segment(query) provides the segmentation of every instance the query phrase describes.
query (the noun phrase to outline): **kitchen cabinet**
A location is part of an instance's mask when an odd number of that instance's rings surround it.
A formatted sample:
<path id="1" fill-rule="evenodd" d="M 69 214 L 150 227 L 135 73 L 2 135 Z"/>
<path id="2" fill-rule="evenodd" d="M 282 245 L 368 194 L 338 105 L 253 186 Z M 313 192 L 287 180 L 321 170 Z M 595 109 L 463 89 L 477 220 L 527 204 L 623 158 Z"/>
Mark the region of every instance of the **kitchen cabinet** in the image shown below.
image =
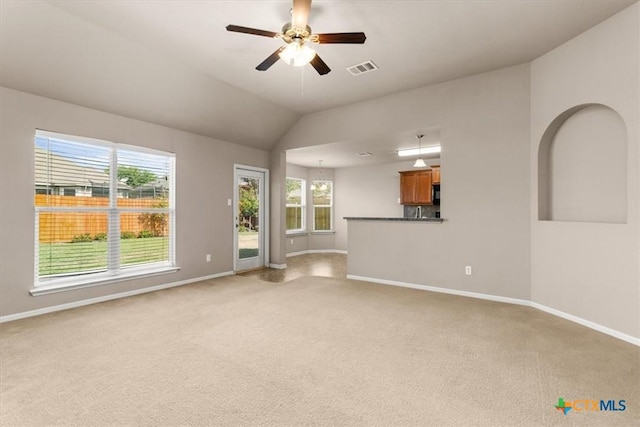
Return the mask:
<path id="1" fill-rule="evenodd" d="M 429 170 L 405 171 L 400 173 L 400 192 L 401 204 L 408 205 L 427 205 L 432 204 L 432 170 L 428 169 Z"/>
<path id="2" fill-rule="evenodd" d="M 431 165 L 432 171 L 432 183 L 435 184 L 440 184 L 440 165 Z"/>

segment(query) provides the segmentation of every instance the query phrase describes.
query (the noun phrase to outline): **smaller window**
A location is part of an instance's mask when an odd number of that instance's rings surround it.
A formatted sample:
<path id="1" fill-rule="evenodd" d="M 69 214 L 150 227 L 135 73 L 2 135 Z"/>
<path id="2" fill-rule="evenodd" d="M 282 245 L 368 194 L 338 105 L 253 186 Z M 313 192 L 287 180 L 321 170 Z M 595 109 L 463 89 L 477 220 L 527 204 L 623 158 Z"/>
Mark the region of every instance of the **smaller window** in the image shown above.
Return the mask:
<path id="1" fill-rule="evenodd" d="M 299 232 L 305 230 L 305 180 L 296 178 L 286 178 L 286 232 Z"/>
<path id="2" fill-rule="evenodd" d="M 313 181 L 312 189 L 313 211 L 313 231 L 332 231 L 333 203 L 333 181 Z"/>

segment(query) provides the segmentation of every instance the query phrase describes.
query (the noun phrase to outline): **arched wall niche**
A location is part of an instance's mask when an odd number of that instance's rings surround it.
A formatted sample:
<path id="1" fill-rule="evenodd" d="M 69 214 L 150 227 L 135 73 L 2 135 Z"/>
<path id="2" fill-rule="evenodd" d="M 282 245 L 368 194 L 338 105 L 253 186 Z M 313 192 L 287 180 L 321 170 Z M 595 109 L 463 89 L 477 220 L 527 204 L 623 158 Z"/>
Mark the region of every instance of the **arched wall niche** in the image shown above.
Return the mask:
<path id="1" fill-rule="evenodd" d="M 627 223 L 627 132 L 623 119 L 616 111 L 605 105 L 596 103 L 578 105 L 567 110 L 554 119 L 543 134 L 538 151 L 538 219 L 550 221 L 568 221 L 614 223 Z"/>

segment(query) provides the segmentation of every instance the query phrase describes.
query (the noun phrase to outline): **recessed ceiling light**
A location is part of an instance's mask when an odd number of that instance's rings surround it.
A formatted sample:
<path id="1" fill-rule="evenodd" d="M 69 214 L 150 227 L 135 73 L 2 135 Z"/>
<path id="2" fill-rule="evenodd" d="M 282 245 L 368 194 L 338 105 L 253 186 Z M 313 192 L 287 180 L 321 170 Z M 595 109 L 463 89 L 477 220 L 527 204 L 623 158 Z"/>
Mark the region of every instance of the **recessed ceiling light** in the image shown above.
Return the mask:
<path id="1" fill-rule="evenodd" d="M 424 154 L 441 153 L 441 145 L 436 146 L 424 147 L 420 149 L 417 148 L 415 149 L 398 150 L 397 154 L 401 157 L 420 155 Z"/>

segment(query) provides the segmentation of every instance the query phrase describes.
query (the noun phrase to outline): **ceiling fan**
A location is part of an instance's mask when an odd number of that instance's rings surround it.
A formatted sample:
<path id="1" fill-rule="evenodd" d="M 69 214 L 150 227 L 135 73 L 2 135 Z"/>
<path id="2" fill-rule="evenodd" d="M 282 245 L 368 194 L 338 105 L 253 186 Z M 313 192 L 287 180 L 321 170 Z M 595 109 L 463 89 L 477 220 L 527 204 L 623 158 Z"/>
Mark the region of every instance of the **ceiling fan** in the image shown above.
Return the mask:
<path id="1" fill-rule="evenodd" d="M 279 48 L 255 68 L 260 71 L 266 71 L 281 58 L 290 65 L 297 66 L 302 66 L 310 63 L 320 75 L 324 75 L 332 71 L 327 65 L 307 43 L 332 44 L 363 44 L 367 38 L 363 32 L 313 34 L 311 29 L 307 24 L 312 0 L 293 0 L 292 18 L 291 22 L 284 25 L 280 33 L 234 25 L 226 26 L 227 31 L 243 33 L 267 37 L 282 39 L 286 45 Z"/>

